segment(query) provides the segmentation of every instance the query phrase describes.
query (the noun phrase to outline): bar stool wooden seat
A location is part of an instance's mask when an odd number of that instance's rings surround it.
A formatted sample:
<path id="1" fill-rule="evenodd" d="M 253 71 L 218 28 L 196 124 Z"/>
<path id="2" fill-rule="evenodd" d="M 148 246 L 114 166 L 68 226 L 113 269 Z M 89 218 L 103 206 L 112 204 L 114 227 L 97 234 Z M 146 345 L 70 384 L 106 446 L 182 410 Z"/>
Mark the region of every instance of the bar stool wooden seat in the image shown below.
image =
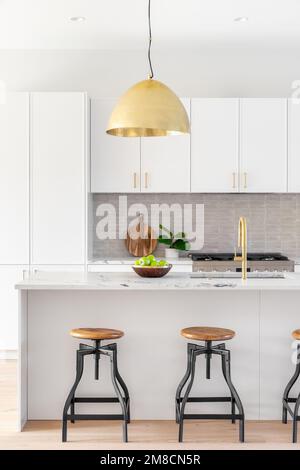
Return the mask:
<path id="1" fill-rule="evenodd" d="M 113 329 L 101 328 L 79 328 L 77 329 L 73 329 L 70 331 L 70 335 L 76 338 L 94 340 L 103 340 L 118 339 L 125 335 L 122 331 Z"/>
<path id="2" fill-rule="evenodd" d="M 300 329 L 296 329 L 298 330 L 294 330 L 292 334 L 292 337 L 297 340 L 300 340 Z"/>
<path id="3" fill-rule="evenodd" d="M 287 422 L 287 413 L 289 413 L 293 421 L 292 441 L 295 443 L 297 442 L 297 429 L 298 421 L 300 421 L 299 411 L 300 403 L 300 392 L 297 398 L 290 398 L 289 394 L 292 388 L 297 381 L 300 375 L 300 342 L 297 346 L 296 357 L 296 368 L 294 374 L 288 383 L 284 391 L 283 398 L 282 421 L 285 425 Z M 292 331 L 292 337 L 296 340 L 300 340 L 300 329 Z M 295 404 L 294 410 L 290 407 L 289 403 Z"/>
<path id="4" fill-rule="evenodd" d="M 188 339 L 191 339 L 199 341 L 217 341 L 228 340 L 232 339 L 235 335 L 234 331 L 229 329 L 212 327 L 192 327 L 186 328 L 181 330 L 181 335 Z"/>
<path id="5" fill-rule="evenodd" d="M 239 420 L 239 440 L 244 443 L 244 425 L 245 417 L 242 403 L 238 394 L 231 380 L 230 351 L 225 348 L 225 343 L 213 345 L 213 341 L 223 341 L 232 339 L 235 335 L 234 331 L 229 329 L 203 326 L 198 327 L 192 327 L 181 329 L 181 335 L 190 340 L 199 341 L 203 341 L 205 345 L 200 345 L 192 343 L 187 343 L 187 369 L 185 374 L 178 386 L 175 399 L 176 415 L 176 422 L 179 423 L 179 442 L 183 441 L 183 424 L 185 419 L 230 419 L 235 424 L 235 420 Z M 206 378 L 210 380 L 211 374 L 211 361 L 212 355 L 217 355 L 221 356 L 222 373 L 230 391 L 230 397 L 190 397 L 189 395 L 194 381 L 196 360 L 199 355 L 205 355 L 206 361 Z M 185 414 L 185 407 L 188 402 L 231 402 L 231 414 Z M 182 397 L 182 390 L 186 386 L 185 392 Z M 235 406 L 238 410 L 238 413 L 235 412 Z"/>
<path id="6" fill-rule="evenodd" d="M 76 372 L 76 376 L 75 381 L 70 391 L 64 406 L 62 422 L 62 441 L 66 443 L 67 437 L 67 422 L 75 423 L 78 420 L 123 420 L 123 438 L 124 442 L 128 442 L 128 436 L 127 425 L 130 421 L 130 400 L 127 387 L 118 370 L 117 359 L 117 343 L 102 345 L 100 341 L 118 339 L 124 336 L 123 331 L 113 329 L 101 328 L 77 328 L 70 331 L 70 335 L 75 338 L 94 341 L 94 345 L 89 345 L 80 343 L 77 351 Z M 101 355 L 109 356 L 111 365 L 111 377 L 114 389 L 116 393 L 117 397 L 76 397 L 75 393 L 83 374 L 84 364 L 84 357 L 92 354 L 95 358 L 95 380 L 99 380 L 99 361 Z M 75 403 L 116 403 L 120 403 L 122 414 L 75 414 Z M 72 412 L 68 413 L 70 407 Z"/>

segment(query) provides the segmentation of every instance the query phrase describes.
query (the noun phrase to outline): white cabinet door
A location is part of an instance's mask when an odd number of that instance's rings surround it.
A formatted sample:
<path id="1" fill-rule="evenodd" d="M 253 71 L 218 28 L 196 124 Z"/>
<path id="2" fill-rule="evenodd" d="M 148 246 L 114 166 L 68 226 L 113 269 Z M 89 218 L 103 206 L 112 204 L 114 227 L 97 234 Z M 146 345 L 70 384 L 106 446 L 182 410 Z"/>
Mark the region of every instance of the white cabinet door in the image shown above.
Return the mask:
<path id="1" fill-rule="evenodd" d="M 2 265 L 0 268 L 0 350 L 16 350 L 18 341 L 18 292 L 13 286 L 23 279 L 23 271 L 29 268 L 26 266 L 8 266 Z"/>
<path id="2" fill-rule="evenodd" d="M 300 101 L 291 99 L 292 100 L 288 100 L 288 167 L 288 192 L 296 192 L 300 193 L 300 127 Z"/>
<path id="3" fill-rule="evenodd" d="M 238 191 L 238 174 L 239 144 L 238 138 L 239 128 L 239 99 L 192 99 L 191 106 L 191 123 L 192 127 L 191 142 L 191 192 L 234 192 Z"/>
<path id="4" fill-rule="evenodd" d="M 0 213 L 1 217 L 0 244 L 0 264 L 24 264 L 29 263 L 29 187 L 28 179 L 29 157 L 29 95 L 26 93 L 8 93 L 6 101 L 0 104 Z"/>
<path id="5" fill-rule="evenodd" d="M 32 264 L 79 264 L 84 263 L 85 248 L 85 186 L 86 106 L 86 97 L 84 93 L 33 93 L 31 100 L 31 157 L 32 177 L 31 190 L 32 239 L 31 260 Z"/>
<path id="6" fill-rule="evenodd" d="M 241 191 L 248 192 L 287 192 L 287 99 L 241 99 L 240 117 L 241 121 L 240 127 L 241 131 L 240 137 L 241 141 L 241 160 L 240 185 Z"/>
<path id="7" fill-rule="evenodd" d="M 111 99 L 97 99 L 91 101 L 91 192 L 97 193 L 122 192 L 140 192 L 140 138 L 128 138 L 111 136 L 106 134 L 106 129 L 111 112 L 115 105 L 117 100 Z"/>
<path id="8" fill-rule="evenodd" d="M 147 138 L 141 138 L 141 192 L 190 192 L 190 134 L 184 135 Z M 186 109 L 189 117 L 190 115 L 190 99 L 182 99 L 182 102 Z"/>

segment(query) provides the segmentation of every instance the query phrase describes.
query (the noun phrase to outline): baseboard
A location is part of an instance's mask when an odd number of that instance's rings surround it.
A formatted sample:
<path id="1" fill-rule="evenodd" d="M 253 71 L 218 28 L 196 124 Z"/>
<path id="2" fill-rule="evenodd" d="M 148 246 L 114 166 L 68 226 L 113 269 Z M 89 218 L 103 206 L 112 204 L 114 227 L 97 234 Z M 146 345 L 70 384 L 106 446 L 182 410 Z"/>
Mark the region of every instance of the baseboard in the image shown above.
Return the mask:
<path id="1" fill-rule="evenodd" d="M 16 360 L 18 356 L 18 351 L 16 350 L 0 350 L 0 360 Z"/>

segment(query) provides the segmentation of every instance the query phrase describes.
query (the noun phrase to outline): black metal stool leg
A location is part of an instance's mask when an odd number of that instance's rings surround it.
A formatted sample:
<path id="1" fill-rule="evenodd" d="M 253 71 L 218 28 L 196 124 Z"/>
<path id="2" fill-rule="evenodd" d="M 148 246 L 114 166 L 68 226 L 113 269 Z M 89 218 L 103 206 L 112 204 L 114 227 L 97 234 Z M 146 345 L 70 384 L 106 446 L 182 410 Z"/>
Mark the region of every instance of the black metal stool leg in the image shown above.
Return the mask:
<path id="1" fill-rule="evenodd" d="M 194 352 L 192 348 L 191 347 L 189 358 L 190 358 L 190 362 L 189 366 L 190 370 L 190 380 L 188 384 L 181 404 L 179 416 L 179 442 L 182 442 L 183 438 L 183 431 L 184 413 L 185 407 L 194 381 L 195 371 L 196 354 Z"/>
<path id="2" fill-rule="evenodd" d="M 100 354 L 99 349 L 101 345 L 101 341 L 99 340 L 95 340 L 95 380 L 99 380 L 99 368 Z"/>
<path id="3" fill-rule="evenodd" d="M 210 352 L 212 348 L 212 341 L 206 341 L 206 347 L 207 351 L 206 356 L 206 378 L 209 379 L 211 378 L 211 359 L 212 353 Z"/>
<path id="4" fill-rule="evenodd" d="M 293 420 L 293 443 L 296 443 L 297 441 L 297 432 L 298 418 L 300 403 L 300 392 L 299 394 L 295 404 Z"/>
<path id="5" fill-rule="evenodd" d="M 284 403 L 288 403 L 289 395 L 290 392 L 300 375 L 300 344 L 298 344 L 297 349 L 297 362 L 296 369 L 294 374 L 288 383 L 284 391 L 283 397 L 282 418 L 282 422 L 287 425 L 287 409 Z"/>
<path id="6" fill-rule="evenodd" d="M 231 395 L 232 399 L 231 397 L 231 413 L 233 416 L 232 420 L 232 424 L 235 424 L 236 421 L 234 416 L 235 414 L 235 400 L 233 395 Z M 229 361 L 229 375 L 231 379 L 231 361 Z"/>
<path id="7" fill-rule="evenodd" d="M 222 369 L 224 376 L 226 382 L 230 390 L 230 392 L 239 411 L 239 414 L 243 416 L 242 417 L 239 422 L 239 436 L 240 442 L 244 442 L 244 412 L 242 403 L 238 394 L 231 380 L 230 371 L 230 351 L 226 350 L 222 350 Z"/>
<path id="8" fill-rule="evenodd" d="M 84 355 L 91 353 L 86 351 L 77 350 L 76 363 L 76 378 L 74 383 L 70 391 L 64 406 L 63 413 L 62 436 L 62 441 L 65 442 L 67 441 L 67 415 L 69 408 L 71 404 L 74 399 L 75 393 L 79 383 L 82 377 L 83 372 L 84 360 Z M 74 409 L 74 402 L 72 405 L 73 413 Z"/>
<path id="9" fill-rule="evenodd" d="M 176 419 L 176 423 L 179 423 L 180 410 L 181 406 L 181 393 L 190 376 L 191 372 L 191 356 L 193 345 L 194 344 L 188 343 L 187 346 L 187 367 L 186 372 L 178 386 L 176 393 L 175 401 Z"/>
<path id="10" fill-rule="evenodd" d="M 234 416 L 235 414 L 235 400 L 233 395 L 230 390 L 231 396 L 231 408 L 232 420 L 231 420 L 234 425 L 236 421 Z M 225 363 L 222 359 L 222 370 L 225 380 L 227 384 L 226 376 L 225 365 Z M 230 359 L 229 361 L 228 367 L 229 371 L 229 375 L 231 379 L 231 368 Z M 221 349 L 225 350 L 225 346 L 223 347 L 219 349 Z M 230 389 L 230 387 L 228 388 Z"/>
<path id="11" fill-rule="evenodd" d="M 71 403 L 71 415 L 75 415 L 75 403 L 74 398 L 73 396 Z M 71 421 L 72 425 L 73 423 L 74 425 L 75 421 L 73 418 Z"/>
<path id="12" fill-rule="evenodd" d="M 120 386 L 123 391 L 125 399 L 126 407 L 127 423 L 130 424 L 130 401 L 129 392 L 127 387 L 119 372 L 118 368 L 117 359 L 117 349 L 116 349 L 115 353 L 116 361 L 115 359 L 116 373 L 116 377 L 118 382 Z"/>
<path id="13" fill-rule="evenodd" d="M 128 443 L 128 439 L 127 422 L 128 424 L 127 408 L 125 400 L 120 390 L 117 380 L 117 355 L 116 353 L 117 349 L 117 345 L 113 343 L 110 347 L 111 370 L 111 376 L 113 385 L 118 398 L 119 402 L 120 403 L 123 415 L 123 441 Z"/>

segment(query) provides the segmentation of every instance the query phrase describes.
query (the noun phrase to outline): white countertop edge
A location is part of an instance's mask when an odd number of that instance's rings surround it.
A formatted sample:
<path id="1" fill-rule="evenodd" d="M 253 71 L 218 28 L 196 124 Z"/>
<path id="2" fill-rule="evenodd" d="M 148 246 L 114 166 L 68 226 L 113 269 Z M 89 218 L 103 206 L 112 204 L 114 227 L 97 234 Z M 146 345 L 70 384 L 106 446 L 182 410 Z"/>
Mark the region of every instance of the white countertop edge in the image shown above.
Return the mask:
<path id="1" fill-rule="evenodd" d="M 286 273 L 284 278 L 268 278 L 262 279 L 256 278 L 248 279 L 244 281 L 240 278 L 221 278 L 217 279 L 207 278 L 191 278 L 189 273 L 173 272 L 168 273 L 165 277 L 159 278 L 144 278 L 137 276 L 134 272 L 124 273 L 117 272 L 109 273 L 51 272 L 38 272 L 28 278 L 16 283 L 15 288 L 19 290 L 91 290 L 124 291 L 128 290 L 150 291 L 177 290 L 175 291 L 227 290 L 253 290 L 262 291 L 267 290 L 271 291 L 282 290 L 300 290 L 300 273 Z M 225 284 L 225 287 L 217 287 L 218 283 L 220 285 Z"/>
<path id="2" fill-rule="evenodd" d="M 93 261 L 88 261 L 88 266 L 107 265 L 133 265 L 136 259 L 139 259 L 137 258 L 128 258 L 112 259 L 107 258 L 109 259 L 101 259 Z M 191 266 L 193 262 L 190 258 L 183 258 L 175 259 L 162 257 L 158 257 L 158 259 L 164 259 L 168 261 L 168 263 L 175 265 L 186 265 Z"/>
<path id="3" fill-rule="evenodd" d="M 87 286 L 79 285 L 74 285 L 70 284 L 66 285 L 55 285 L 45 284 L 37 285 L 23 284 L 18 284 L 14 287 L 18 290 L 63 290 L 104 291 L 153 291 L 199 291 L 209 291 L 213 290 L 222 291 L 262 291 L 260 292 L 267 291 L 300 291 L 300 285 L 292 286 L 293 285 L 283 286 L 261 286 L 253 285 L 229 287 L 204 286 L 198 287 L 165 287 L 157 288 L 157 286 L 153 287 L 120 287 L 112 287 L 106 286 L 106 287 L 86 285 Z"/>

